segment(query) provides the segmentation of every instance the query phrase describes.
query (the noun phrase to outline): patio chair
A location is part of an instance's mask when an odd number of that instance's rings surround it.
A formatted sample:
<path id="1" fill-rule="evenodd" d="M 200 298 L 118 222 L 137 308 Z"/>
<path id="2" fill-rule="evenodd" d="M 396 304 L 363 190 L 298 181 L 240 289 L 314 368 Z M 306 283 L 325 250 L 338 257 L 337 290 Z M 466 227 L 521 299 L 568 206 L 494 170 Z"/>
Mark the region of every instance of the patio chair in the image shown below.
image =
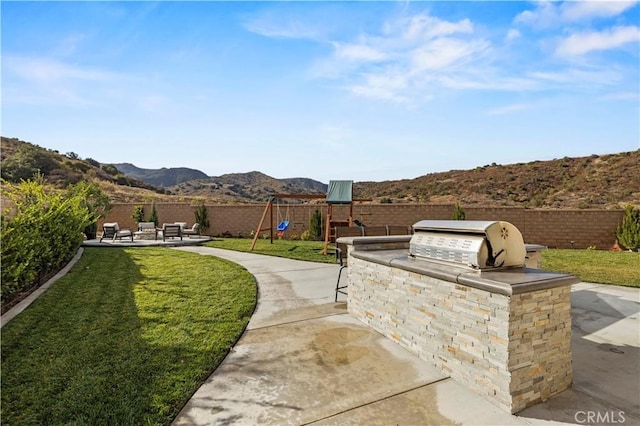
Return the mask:
<path id="1" fill-rule="evenodd" d="M 175 238 L 179 237 L 181 241 L 182 239 L 182 226 L 179 224 L 172 223 L 174 224 L 165 223 L 162 228 L 163 240 L 164 241 L 168 238 Z"/>
<path id="2" fill-rule="evenodd" d="M 190 239 L 192 235 L 195 235 L 200 236 L 200 227 L 198 223 L 196 223 L 190 228 L 186 228 L 185 226 L 182 230 L 182 234 L 190 237 Z"/>
<path id="3" fill-rule="evenodd" d="M 99 242 L 106 238 L 111 238 L 114 243 L 116 239 L 130 238 L 133 243 L 133 235 L 132 231 L 128 228 L 120 228 L 117 222 L 110 223 L 103 223 L 103 232 Z"/>

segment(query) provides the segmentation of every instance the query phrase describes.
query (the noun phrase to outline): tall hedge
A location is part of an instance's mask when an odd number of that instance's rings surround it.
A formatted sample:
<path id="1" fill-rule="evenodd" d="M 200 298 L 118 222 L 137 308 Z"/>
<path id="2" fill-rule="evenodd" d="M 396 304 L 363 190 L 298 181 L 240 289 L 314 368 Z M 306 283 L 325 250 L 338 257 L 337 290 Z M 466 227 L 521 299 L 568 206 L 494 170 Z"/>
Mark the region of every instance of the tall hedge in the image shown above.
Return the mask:
<path id="1" fill-rule="evenodd" d="M 622 221 L 617 228 L 616 233 L 618 241 L 621 245 L 629 250 L 636 250 L 640 249 L 640 209 L 636 209 L 631 205 L 627 205 L 625 209 L 625 214 Z"/>
<path id="2" fill-rule="evenodd" d="M 322 215 L 320 211 L 316 209 L 310 219 L 309 230 L 310 235 L 313 240 L 321 240 L 323 236 L 323 226 Z"/>
<path id="3" fill-rule="evenodd" d="M 465 220 L 466 216 L 464 211 L 460 205 L 459 202 L 456 202 L 454 211 L 452 215 L 452 220 Z"/>
<path id="4" fill-rule="evenodd" d="M 70 186 L 65 192 L 45 188 L 42 178 L 37 177 L 17 184 L 2 182 L 2 196 L 10 201 L 10 208 L 2 212 L 0 236 L 1 250 L 1 301 L 3 305 L 17 296 L 23 291 L 40 283 L 43 278 L 55 272 L 73 257 L 83 241 L 83 231 L 87 226 L 96 221 L 101 212 L 97 212 L 94 206 L 88 205 L 87 201 L 101 192 L 93 185 L 85 183 Z"/>

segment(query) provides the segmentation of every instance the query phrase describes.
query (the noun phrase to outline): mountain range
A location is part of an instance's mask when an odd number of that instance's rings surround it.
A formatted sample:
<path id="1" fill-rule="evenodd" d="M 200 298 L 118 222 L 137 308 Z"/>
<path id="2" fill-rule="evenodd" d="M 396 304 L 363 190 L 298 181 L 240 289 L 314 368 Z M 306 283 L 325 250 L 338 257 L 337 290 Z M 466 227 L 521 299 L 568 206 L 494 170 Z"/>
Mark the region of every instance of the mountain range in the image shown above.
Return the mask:
<path id="1" fill-rule="evenodd" d="M 493 163 L 471 169 L 426 174 L 414 179 L 378 182 L 354 182 L 354 197 L 371 199 L 378 203 L 458 203 L 462 205 L 517 206 L 532 208 L 620 208 L 627 204 L 640 205 L 640 150 L 628 152 L 582 157 L 566 157 L 558 159 L 503 165 Z M 262 203 L 274 194 L 326 194 L 327 184 L 304 177 L 277 179 L 258 171 L 209 176 L 199 170 L 182 167 L 177 168 L 143 169 L 129 163 L 105 164 L 90 158 L 81 159 L 74 153 L 61 154 L 15 138 L 2 138 L 1 163 L 3 179 L 17 181 L 39 171 L 50 184 L 61 186 L 81 180 L 96 181 L 114 202 L 135 202 L 155 200 L 161 202 L 192 202 L 196 200 L 214 203 Z"/>

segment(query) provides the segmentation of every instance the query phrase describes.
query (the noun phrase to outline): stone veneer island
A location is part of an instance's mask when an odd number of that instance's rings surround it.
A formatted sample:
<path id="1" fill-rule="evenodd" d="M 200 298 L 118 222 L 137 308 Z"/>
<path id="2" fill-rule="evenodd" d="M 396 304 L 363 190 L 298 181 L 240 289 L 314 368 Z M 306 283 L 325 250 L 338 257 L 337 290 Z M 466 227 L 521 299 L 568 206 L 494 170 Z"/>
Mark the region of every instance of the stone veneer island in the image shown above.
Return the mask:
<path id="1" fill-rule="evenodd" d="M 408 255 L 410 236 L 390 236 L 386 237 L 345 237 L 337 241 L 348 245 L 348 311 L 357 318 L 422 359 L 444 370 L 455 380 L 509 412 L 514 413 L 545 400 L 572 386 L 570 285 L 581 281 L 575 276 L 540 270 L 540 246 L 527 246 L 526 267 L 478 271 L 413 258 Z"/>

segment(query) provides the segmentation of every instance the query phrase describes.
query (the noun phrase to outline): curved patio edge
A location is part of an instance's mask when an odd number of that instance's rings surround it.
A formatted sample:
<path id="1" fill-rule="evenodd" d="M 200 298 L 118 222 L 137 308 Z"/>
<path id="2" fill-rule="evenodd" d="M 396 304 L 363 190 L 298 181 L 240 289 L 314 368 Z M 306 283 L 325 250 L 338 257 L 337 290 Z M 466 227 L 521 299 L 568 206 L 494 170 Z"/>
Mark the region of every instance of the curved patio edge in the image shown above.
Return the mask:
<path id="1" fill-rule="evenodd" d="M 160 246 L 169 247 L 192 246 L 196 246 L 212 240 L 214 238 L 207 236 L 200 236 L 200 237 L 177 239 L 172 239 L 164 241 L 160 240 L 134 239 L 133 241 L 127 240 L 106 240 L 100 241 L 99 239 L 85 240 L 82 244 L 83 247 L 98 247 L 102 248 L 119 247 L 145 247 Z"/>

